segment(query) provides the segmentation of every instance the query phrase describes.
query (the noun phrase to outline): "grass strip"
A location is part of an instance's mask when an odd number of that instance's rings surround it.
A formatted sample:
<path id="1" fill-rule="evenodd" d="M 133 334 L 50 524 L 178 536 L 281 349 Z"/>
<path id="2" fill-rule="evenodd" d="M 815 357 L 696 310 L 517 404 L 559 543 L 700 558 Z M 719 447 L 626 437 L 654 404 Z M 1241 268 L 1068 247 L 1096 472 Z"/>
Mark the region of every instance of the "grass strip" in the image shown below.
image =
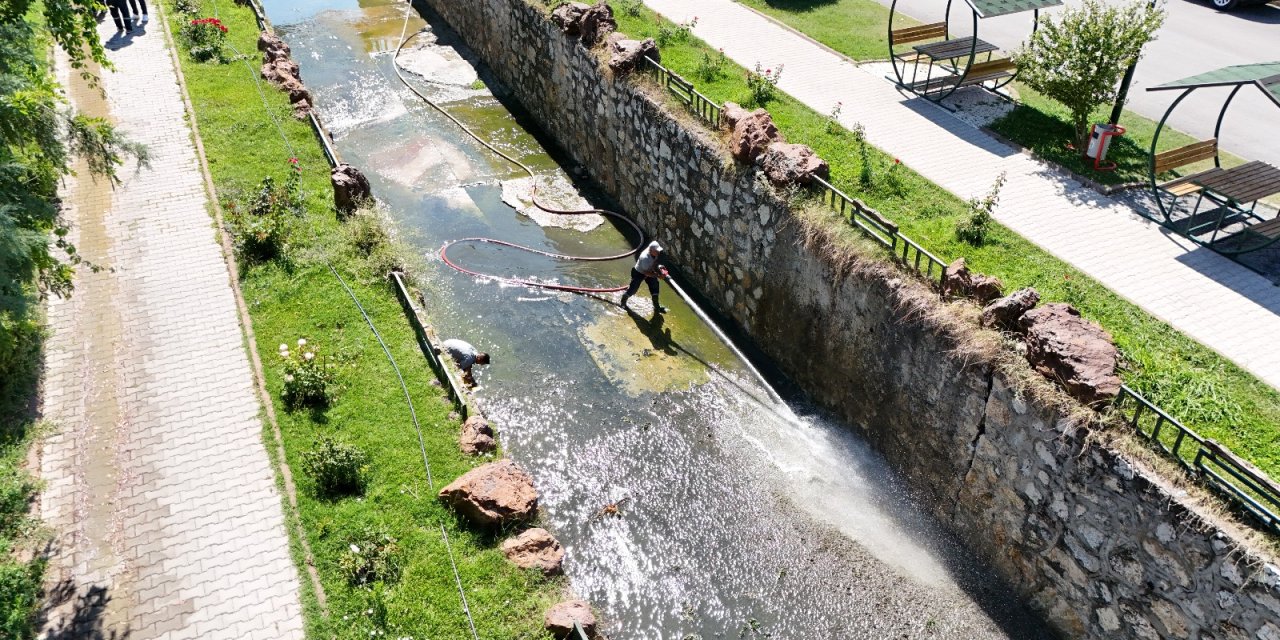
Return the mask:
<path id="1" fill-rule="evenodd" d="M 282 141 L 255 87 L 257 29 L 250 8 L 220 2 L 219 17 L 229 30 L 228 41 L 250 57 L 251 71 L 238 59 L 226 64 L 196 64 L 184 52 L 180 57 L 219 200 L 227 203 L 252 192 L 266 175 L 283 183 L 292 154 L 298 156 L 307 213 L 294 227 L 288 259 L 244 266 L 239 281 L 253 324 L 268 390 L 278 400 L 285 384 L 277 347 L 304 338 L 336 366 L 339 392 L 328 410 L 285 410 L 276 402 L 287 460 L 297 482 L 299 512 L 327 597 L 328 617 L 323 616 L 313 598 L 303 603 L 310 637 L 363 638 L 377 637 L 458 638 L 471 637 L 438 524 L 445 524 L 481 638 L 545 638 L 541 612 L 561 594 L 564 583 L 510 566 L 497 547 L 502 537 L 472 530 L 441 505 L 427 484 L 416 436 L 392 367 L 340 283 L 327 271 L 326 259 L 344 276 L 386 340 L 405 377 L 417 409 L 437 488 L 481 462 L 462 456 L 457 447 L 458 422 L 428 368 L 378 262 L 361 257 L 332 209 L 327 163 L 307 124 L 293 119 L 285 95 L 267 86 L 267 100 L 290 143 Z M 304 472 L 303 456 L 326 436 L 360 448 L 370 459 L 363 496 L 334 500 L 318 496 L 314 480 Z M 395 565 L 399 578 L 355 587 L 344 572 L 353 550 L 370 532 L 388 535 L 396 540 Z M 168 4 L 170 28 L 176 34 L 184 19 Z"/>
<path id="2" fill-rule="evenodd" d="M 1156 125 L 1155 121 L 1128 110 L 1123 111 L 1120 123 L 1127 132 L 1112 142 L 1107 159 L 1117 165 L 1114 171 L 1098 171 L 1093 168 L 1092 162 L 1071 146 L 1074 133 L 1067 110 L 1056 102 L 1019 83 L 1015 83 L 1018 103 L 1012 112 L 991 124 L 990 128 L 1011 141 L 1031 150 L 1039 157 L 1103 185 L 1113 185 L 1148 181 L 1148 154 Z M 736 0 L 856 61 L 883 60 L 889 58 L 887 37 L 889 10 L 874 0 Z M 1167 126 L 1162 133 L 1158 151 L 1164 151 L 1196 142 L 1196 138 Z M 1098 107 L 1091 118 L 1091 122 L 1108 122 L 1112 105 Z M 1211 160 L 1182 167 L 1179 173 L 1183 175 L 1211 167 Z M 904 14 L 895 16 L 895 29 L 920 23 Z M 1224 152 L 1223 166 L 1241 165 L 1245 160 Z"/>
<path id="3" fill-rule="evenodd" d="M 1165 323 L 997 222 L 983 245 L 976 247 L 956 239 L 956 225 L 968 217 L 967 204 L 864 141 L 855 133 L 834 124 L 830 118 L 779 92 L 766 106 L 788 141 L 807 144 L 831 164 L 832 184 L 861 199 L 899 224 L 903 233 L 946 260 L 964 256 L 972 269 L 1000 277 L 1008 290 L 1034 285 L 1046 301 L 1068 302 L 1110 331 L 1123 358 L 1121 374 L 1126 383 L 1204 436 L 1215 439 L 1275 477 L 1280 477 L 1280 449 L 1275 425 L 1280 424 L 1280 392 L 1233 363 Z M 714 100 L 749 103 L 751 94 L 745 81 L 746 69 L 726 61 L 717 73 L 707 71 L 718 52 L 689 35 L 668 42 L 662 50 L 662 64 L 695 82 L 699 90 Z M 635 12 L 617 11 L 619 30 L 635 37 L 655 37 L 660 25 L 671 23 L 645 7 Z"/>

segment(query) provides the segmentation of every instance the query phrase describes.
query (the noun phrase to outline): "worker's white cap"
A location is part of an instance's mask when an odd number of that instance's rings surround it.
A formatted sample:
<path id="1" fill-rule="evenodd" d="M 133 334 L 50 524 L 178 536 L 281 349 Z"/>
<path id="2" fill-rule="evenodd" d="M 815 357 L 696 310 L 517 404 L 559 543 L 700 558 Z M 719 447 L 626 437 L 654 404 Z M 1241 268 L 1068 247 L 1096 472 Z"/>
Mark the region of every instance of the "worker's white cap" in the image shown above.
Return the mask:
<path id="1" fill-rule="evenodd" d="M 655 250 L 660 252 L 664 250 L 657 241 L 654 241 L 649 244 L 648 249 Z"/>

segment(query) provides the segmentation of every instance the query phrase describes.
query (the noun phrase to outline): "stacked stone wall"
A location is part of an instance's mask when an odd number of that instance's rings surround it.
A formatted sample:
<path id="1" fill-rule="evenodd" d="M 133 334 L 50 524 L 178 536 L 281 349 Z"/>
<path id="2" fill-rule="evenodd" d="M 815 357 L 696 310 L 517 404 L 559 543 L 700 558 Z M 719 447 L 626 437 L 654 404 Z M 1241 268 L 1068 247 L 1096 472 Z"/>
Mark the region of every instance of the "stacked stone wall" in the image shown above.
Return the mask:
<path id="1" fill-rule="evenodd" d="M 612 77 L 597 54 L 561 32 L 548 20 L 545 8 L 522 0 L 427 0 L 462 37 L 550 137 L 651 234 L 661 239 L 681 274 L 813 397 L 855 426 L 903 473 L 930 508 L 1063 636 L 1105 638 L 1280 639 L 1280 573 L 1269 560 L 1240 546 L 1230 531 L 1197 514 L 1180 491 L 1116 451 L 1088 441 L 1060 406 L 1020 397 L 991 363 L 962 359 L 963 343 L 915 310 L 920 286 L 889 268 L 838 269 L 821 251 L 806 246 L 787 206 L 749 168 L 733 164 L 720 137 L 661 99 L 641 79 Z"/>

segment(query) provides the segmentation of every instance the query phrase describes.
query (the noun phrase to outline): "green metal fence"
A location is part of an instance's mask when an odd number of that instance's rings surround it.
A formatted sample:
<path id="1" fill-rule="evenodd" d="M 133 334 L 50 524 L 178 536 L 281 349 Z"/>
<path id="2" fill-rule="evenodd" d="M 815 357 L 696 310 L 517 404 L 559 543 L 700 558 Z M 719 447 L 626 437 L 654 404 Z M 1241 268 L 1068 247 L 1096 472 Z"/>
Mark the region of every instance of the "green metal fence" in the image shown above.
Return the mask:
<path id="1" fill-rule="evenodd" d="M 396 295 L 413 330 L 418 344 L 433 372 L 445 387 L 447 394 L 464 421 L 471 413 L 467 393 L 440 356 L 436 353 L 417 309 L 414 305 L 402 274 L 398 272 L 392 272 L 390 276 L 395 286 Z"/>
<path id="2" fill-rule="evenodd" d="M 814 176 L 821 191 L 822 201 L 872 239 L 889 249 L 900 263 L 912 269 L 929 281 L 938 285 L 940 291 L 942 278 L 945 273 L 946 263 L 900 232 L 896 224 L 858 199 L 849 196 L 821 178 Z"/>
<path id="3" fill-rule="evenodd" d="M 1127 386 L 1122 385 L 1114 406 L 1127 423 L 1156 449 L 1172 457 L 1186 473 L 1226 498 L 1241 513 L 1256 520 L 1262 527 L 1276 534 L 1280 533 L 1280 487 L 1264 474 L 1251 466 L 1214 441 L 1202 437 Z"/>
<path id="4" fill-rule="evenodd" d="M 723 107 L 695 89 L 693 84 L 679 75 L 663 66 L 650 57 L 645 56 L 645 66 L 657 76 L 658 83 L 714 128 L 719 129 L 723 123 Z"/>

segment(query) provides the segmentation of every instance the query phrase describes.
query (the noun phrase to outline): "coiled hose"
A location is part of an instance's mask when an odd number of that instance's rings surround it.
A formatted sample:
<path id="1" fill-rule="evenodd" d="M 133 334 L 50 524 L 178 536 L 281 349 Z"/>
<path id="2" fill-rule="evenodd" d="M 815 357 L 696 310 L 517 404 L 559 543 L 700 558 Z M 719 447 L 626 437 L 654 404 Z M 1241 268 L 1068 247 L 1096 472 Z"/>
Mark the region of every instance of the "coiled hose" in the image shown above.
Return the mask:
<path id="1" fill-rule="evenodd" d="M 531 168 L 494 146 L 416 88 L 405 78 L 398 63 L 399 56 L 406 45 L 424 31 L 419 31 L 406 36 L 403 32 L 407 29 L 407 14 L 405 26 L 402 30 L 402 39 L 393 59 L 393 68 L 400 81 L 413 93 L 475 140 L 498 156 L 518 167 L 530 176 L 533 186 L 531 198 L 534 206 L 545 212 L 561 215 L 578 215 L 597 214 L 621 221 L 635 231 L 638 242 L 634 247 L 622 253 L 600 256 L 582 256 L 551 252 L 488 237 L 470 237 L 448 241 L 440 248 L 439 255 L 443 262 L 453 269 L 466 274 L 512 284 L 554 290 L 588 294 L 612 293 L 626 290 L 627 286 L 607 287 L 582 287 L 500 276 L 479 272 L 462 266 L 449 259 L 448 250 L 457 244 L 488 244 L 507 247 L 560 260 L 575 261 L 610 261 L 628 258 L 636 254 L 645 244 L 644 232 L 635 221 L 620 213 L 596 208 L 577 210 L 567 210 L 546 206 L 538 200 L 537 176 Z"/>

